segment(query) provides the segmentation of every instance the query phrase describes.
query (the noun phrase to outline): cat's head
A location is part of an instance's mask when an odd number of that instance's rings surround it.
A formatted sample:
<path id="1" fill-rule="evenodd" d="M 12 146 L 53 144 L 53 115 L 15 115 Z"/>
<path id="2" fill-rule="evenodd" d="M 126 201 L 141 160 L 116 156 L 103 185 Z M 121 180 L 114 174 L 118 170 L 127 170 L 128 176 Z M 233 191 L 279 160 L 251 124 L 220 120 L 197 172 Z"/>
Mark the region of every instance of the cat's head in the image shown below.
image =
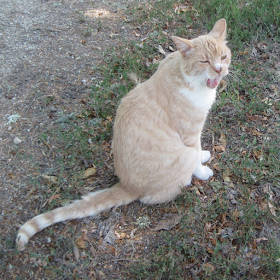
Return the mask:
<path id="1" fill-rule="evenodd" d="M 186 80 L 193 86 L 199 85 L 206 86 L 210 88 L 216 88 L 218 85 L 222 77 L 228 74 L 228 70 L 231 60 L 231 51 L 226 45 L 226 27 L 227 27 L 225 19 L 219 19 L 216 23 L 211 31 L 207 35 L 203 35 L 191 40 L 189 40 L 173 36 L 172 38 L 182 56 L 181 65 L 181 69 Z"/>

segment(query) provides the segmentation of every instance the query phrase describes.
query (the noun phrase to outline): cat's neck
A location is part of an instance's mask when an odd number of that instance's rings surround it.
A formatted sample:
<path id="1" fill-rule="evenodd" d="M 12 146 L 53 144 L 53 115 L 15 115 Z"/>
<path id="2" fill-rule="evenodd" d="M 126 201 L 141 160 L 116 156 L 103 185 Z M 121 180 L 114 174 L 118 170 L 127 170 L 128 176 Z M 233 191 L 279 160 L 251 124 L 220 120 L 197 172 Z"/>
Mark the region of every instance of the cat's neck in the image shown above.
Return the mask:
<path id="1" fill-rule="evenodd" d="M 208 112 L 210 109 L 215 100 L 216 96 L 216 87 L 214 90 L 206 86 L 208 85 L 202 85 L 197 76 L 187 76 L 182 70 L 180 66 L 180 69 L 182 77 L 184 86 L 179 87 L 179 93 L 186 97 L 189 101 L 193 103 L 194 106 Z"/>

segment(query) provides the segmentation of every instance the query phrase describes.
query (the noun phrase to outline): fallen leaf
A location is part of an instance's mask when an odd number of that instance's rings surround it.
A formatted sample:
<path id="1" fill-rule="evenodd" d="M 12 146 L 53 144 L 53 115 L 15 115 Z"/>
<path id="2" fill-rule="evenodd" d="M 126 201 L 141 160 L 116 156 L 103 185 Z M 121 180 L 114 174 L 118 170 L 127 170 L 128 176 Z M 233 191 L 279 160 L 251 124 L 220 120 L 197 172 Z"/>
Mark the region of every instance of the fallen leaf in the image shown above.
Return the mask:
<path id="1" fill-rule="evenodd" d="M 262 211 L 266 211 L 267 207 L 267 205 L 264 201 L 260 201 L 259 204 L 259 209 Z"/>
<path id="2" fill-rule="evenodd" d="M 103 273 L 105 272 L 100 271 L 102 270 L 97 270 L 98 274 L 101 278 L 105 278 L 107 276 Z"/>
<path id="3" fill-rule="evenodd" d="M 259 159 L 263 157 L 262 152 L 262 150 L 253 150 L 253 155 L 254 153 L 255 157 Z"/>
<path id="4" fill-rule="evenodd" d="M 257 136 L 262 136 L 263 134 L 257 130 L 254 130 L 252 133 L 252 135 Z"/>
<path id="5" fill-rule="evenodd" d="M 57 176 L 51 176 L 43 174 L 42 177 L 49 181 L 53 183 L 57 183 Z"/>
<path id="6" fill-rule="evenodd" d="M 258 238 L 253 241 L 256 241 L 258 243 L 265 241 L 268 241 L 268 239 L 264 237 L 260 237 L 262 238 Z"/>
<path id="7" fill-rule="evenodd" d="M 86 248 L 86 244 L 82 237 L 79 237 L 75 242 L 75 246 L 76 244 L 77 248 L 84 249 Z"/>
<path id="8" fill-rule="evenodd" d="M 105 244 L 109 244 L 114 245 L 117 237 L 116 238 L 115 231 L 115 225 L 113 225 L 109 230 L 105 237 L 104 238 L 102 243 Z"/>
<path id="9" fill-rule="evenodd" d="M 86 169 L 82 175 L 82 179 L 85 179 L 95 174 L 97 171 L 95 167 L 91 167 L 91 168 Z"/>
<path id="10" fill-rule="evenodd" d="M 159 45 L 158 50 L 161 54 L 166 55 L 166 53 L 162 47 L 163 46 Z"/>
<path id="11" fill-rule="evenodd" d="M 56 194 L 52 196 L 51 196 L 48 202 L 50 204 L 52 200 L 56 199 L 62 196 L 60 195 L 62 194 Z"/>
<path id="12" fill-rule="evenodd" d="M 11 179 L 15 179 L 16 177 L 13 172 L 8 172 L 8 174 Z"/>
<path id="13" fill-rule="evenodd" d="M 213 265 L 209 263 L 205 263 L 203 266 L 205 269 L 206 270 L 210 272 L 213 272 L 215 269 Z"/>
<path id="14" fill-rule="evenodd" d="M 80 257 L 80 255 L 78 247 L 74 244 L 73 245 L 73 253 L 76 261 L 78 261 Z"/>
<path id="15" fill-rule="evenodd" d="M 211 248 L 207 247 L 207 249 L 206 249 L 208 253 L 213 254 L 214 254 L 214 252 Z"/>
<path id="16" fill-rule="evenodd" d="M 227 141 L 226 140 L 225 134 L 221 132 L 221 134 L 220 139 L 219 139 L 223 147 L 224 146 L 226 148 Z"/>
<path id="17" fill-rule="evenodd" d="M 135 34 L 136 37 L 142 36 L 140 34 L 135 31 L 132 32 Z"/>
<path id="18" fill-rule="evenodd" d="M 221 169 L 217 164 L 213 164 L 213 168 L 218 171 L 221 171 Z"/>
<path id="19" fill-rule="evenodd" d="M 189 189 L 192 190 L 198 195 L 202 195 L 201 194 L 196 186 L 194 186 Z"/>
<path id="20" fill-rule="evenodd" d="M 217 244 L 217 242 L 215 238 L 209 238 L 209 239 L 212 244 L 212 245 L 216 246 Z"/>
<path id="21" fill-rule="evenodd" d="M 211 223 L 206 223 L 204 229 L 205 227 L 205 229 L 207 232 L 211 230 L 212 226 Z"/>
<path id="22" fill-rule="evenodd" d="M 215 150 L 219 152 L 225 152 L 226 149 L 225 148 L 223 145 L 218 145 L 220 146 L 214 146 L 214 150 Z"/>
<path id="23" fill-rule="evenodd" d="M 237 210 L 235 210 L 232 215 L 235 220 L 239 220 L 238 219 L 240 215 L 239 211 Z"/>
<path id="24" fill-rule="evenodd" d="M 153 230 L 155 231 L 164 230 L 169 230 L 176 226 L 181 220 L 183 216 L 182 214 L 167 214 L 164 216 L 164 220 L 160 221 L 157 225 Z"/>
<path id="25" fill-rule="evenodd" d="M 277 217 L 276 213 L 275 208 L 269 201 L 268 204 L 270 211 L 273 216 Z"/>
<path id="26" fill-rule="evenodd" d="M 130 234 L 130 238 L 132 239 L 136 236 L 134 234 L 137 230 L 137 228 L 136 228 L 132 230 Z"/>
<path id="27" fill-rule="evenodd" d="M 169 50 L 170 50 L 174 52 L 175 51 L 173 47 L 171 46 L 169 46 Z"/>

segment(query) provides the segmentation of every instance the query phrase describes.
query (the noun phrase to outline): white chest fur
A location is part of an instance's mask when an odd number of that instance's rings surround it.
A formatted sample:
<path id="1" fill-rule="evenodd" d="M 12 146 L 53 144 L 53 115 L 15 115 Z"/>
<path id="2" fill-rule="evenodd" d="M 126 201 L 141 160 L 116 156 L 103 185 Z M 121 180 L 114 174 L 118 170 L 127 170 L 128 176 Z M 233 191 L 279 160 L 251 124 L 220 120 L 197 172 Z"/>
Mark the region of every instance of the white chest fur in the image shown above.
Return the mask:
<path id="1" fill-rule="evenodd" d="M 216 89 L 211 89 L 205 86 L 197 86 L 192 90 L 191 90 L 187 88 L 183 88 L 179 89 L 179 92 L 183 95 L 191 102 L 192 102 L 195 107 L 200 108 L 206 111 L 209 111 L 212 105 L 215 100 L 216 94 Z"/>

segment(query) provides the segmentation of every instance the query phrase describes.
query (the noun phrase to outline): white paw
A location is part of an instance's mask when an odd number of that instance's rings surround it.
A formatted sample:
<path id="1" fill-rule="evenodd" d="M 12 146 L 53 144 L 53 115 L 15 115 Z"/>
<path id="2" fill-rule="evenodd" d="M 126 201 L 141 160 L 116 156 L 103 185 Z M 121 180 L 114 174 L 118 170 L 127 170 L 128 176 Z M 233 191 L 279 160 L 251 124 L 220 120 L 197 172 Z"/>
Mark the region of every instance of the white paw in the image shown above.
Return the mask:
<path id="1" fill-rule="evenodd" d="M 208 180 L 212 175 L 213 177 L 213 172 L 209 167 L 205 166 L 201 166 L 203 165 L 196 167 L 194 172 L 193 175 L 197 177 L 199 179 L 204 180 Z"/>
<path id="2" fill-rule="evenodd" d="M 201 162 L 203 163 L 207 162 L 210 158 L 211 157 L 211 153 L 208 151 L 204 150 L 202 151 L 201 152 Z"/>

